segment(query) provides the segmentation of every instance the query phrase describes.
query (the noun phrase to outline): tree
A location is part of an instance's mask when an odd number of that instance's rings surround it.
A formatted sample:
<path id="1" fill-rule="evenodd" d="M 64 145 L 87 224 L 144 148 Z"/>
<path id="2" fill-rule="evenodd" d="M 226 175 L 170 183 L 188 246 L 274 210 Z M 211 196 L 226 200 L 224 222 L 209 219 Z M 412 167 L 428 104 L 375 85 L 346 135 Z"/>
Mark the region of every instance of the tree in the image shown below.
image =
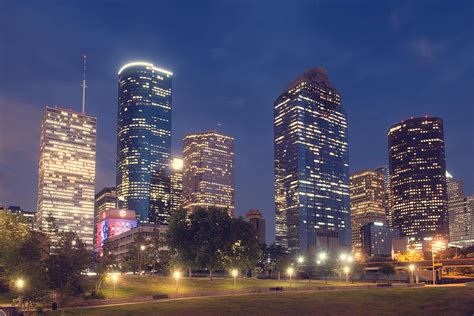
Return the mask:
<path id="1" fill-rule="evenodd" d="M 0 211 L 0 265 L 4 266 L 5 271 L 7 275 L 12 275 L 16 269 L 16 263 L 19 259 L 19 252 L 24 243 L 31 237 L 30 225 L 27 222 L 23 216 L 2 211 Z"/>
<path id="2" fill-rule="evenodd" d="M 168 272 L 171 263 L 172 251 L 167 248 L 166 234 L 162 233 L 156 228 L 151 235 L 149 249 L 147 253 L 152 266 L 152 271 L 165 273 Z"/>
<path id="3" fill-rule="evenodd" d="M 191 222 L 187 218 L 187 214 L 184 209 L 180 209 L 171 216 L 166 237 L 170 251 L 175 254 L 172 260 L 173 265 L 182 266 L 188 268 L 188 277 L 192 278 L 192 268 L 195 267 L 196 262 L 195 262 L 197 247 L 191 228 Z"/>
<path id="4" fill-rule="evenodd" d="M 267 248 L 266 253 L 267 251 L 267 264 L 266 268 L 270 273 L 271 278 L 274 272 L 278 272 L 277 273 L 279 281 L 281 278 L 281 274 L 289 265 L 291 261 L 290 257 L 287 251 L 284 247 L 280 245 L 273 244 Z"/>
<path id="5" fill-rule="evenodd" d="M 85 245 L 77 236 L 75 233 L 69 232 L 59 233 L 59 238 L 52 248 L 52 252 L 46 263 L 50 285 L 50 288 L 54 291 L 59 294 L 60 303 L 64 302 L 64 299 L 71 295 L 82 292 L 81 283 L 82 275 L 81 273 L 90 265 L 90 254 Z"/>
<path id="6" fill-rule="evenodd" d="M 146 266 L 147 266 L 149 262 L 148 253 L 150 249 L 147 246 L 148 242 L 145 238 L 143 234 L 139 233 L 134 235 L 134 241 L 127 246 L 127 251 L 124 257 L 123 268 L 127 271 L 131 271 L 134 273 L 140 273 L 140 270 L 147 270 Z"/>
<path id="7" fill-rule="evenodd" d="M 316 265 L 316 274 L 325 278 L 325 283 L 327 286 L 328 280 L 328 276 L 329 276 L 334 272 L 334 268 L 337 264 L 337 263 L 333 257 L 334 256 L 327 256 L 324 260 L 319 260 L 319 264 Z"/>
<path id="8" fill-rule="evenodd" d="M 387 280 L 390 281 L 390 276 L 396 274 L 396 269 L 394 265 L 390 263 L 384 263 L 379 269 L 379 271 L 387 276 Z"/>
<path id="9" fill-rule="evenodd" d="M 116 258 L 113 253 L 109 251 L 110 249 L 106 246 L 104 246 L 103 251 L 96 259 L 94 269 L 96 273 L 95 280 L 95 286 L 93 294 L 95 296 L 99 296 L 100 289 L 102 285 L 105 281 L 108 273 L 115 271 L 118 267 L 117 263 Z"/>

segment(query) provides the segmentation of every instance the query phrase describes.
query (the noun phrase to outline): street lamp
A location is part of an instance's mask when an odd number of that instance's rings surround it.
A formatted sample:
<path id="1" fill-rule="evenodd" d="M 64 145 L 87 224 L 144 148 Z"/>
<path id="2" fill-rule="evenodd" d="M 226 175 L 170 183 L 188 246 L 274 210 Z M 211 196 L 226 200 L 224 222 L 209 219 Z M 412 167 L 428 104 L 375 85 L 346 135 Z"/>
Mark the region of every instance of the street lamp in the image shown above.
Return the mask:
<path id="1" fill-rule="evenodd" d="M 77 240 L 72 240 L 71 244 L 73 245 L 71 246 L 75 246 L 77 242 L 75 241 Z"/>
<path id="2" fill-rule="evenodd" d="M 341 253 L 339 257 L 340 261 L 344 262 L 344 260 L 345 262 L 347 258 L 347 254 L 343 253 Z"/>
<path id="3" fill-rule="evenodd" d="M 236 279 L 238 275 L 238 271 L 237 269 L 233 269 L 231 270 L 231 274 L 233 278 L 234 291 L 236 287 Z"/>
<path id="4" fill-rule="evenodd" d="M 321 261 L 325 261 L 327 258 L 327 253 L 325 252 L 321 252 L 319 255 L 319 260 Z"/>
<path id="5" fill-rule="evenodd" d="M 179 280 L 181 276 L 181 272 L 179 271 L 175 271 L 173 275 L 175 279 L 176 293 L 177 294 L 178 294 L 179 286 Z"/>
<path id="6" fill-rule="evenodd" d="M 350 268 L 349 266 L 345 266 L 343 269 L 344 272 L 346 276 L 346 286 L 348 286 L 348 275 L 349 277 Z"/>
<path id="7" fill-rule="evenodd" d="M 304 263 L 304 257 L 303 256 L 299 256 L 297 259 L 298 264 L 300 264 Z"/>
<path id="8" fill-rule="evenodd" d="M 24 279 L 20 278 L 16 280 L 15 284 L 18 290 L 18 291 L 22 291 L 25 285 L 25 283 Z"/>
<path id="9" fill-rule="evenodd" d="M 139 266 L 138 273 L 140 277 L 141 273 L 142 267 L 141 261 L 140 258 L 141 260 L 140 253 L 143 252 L 146 248 L 146 246 L 145 245 L 141 245 L 139 250 L 138 253 L 138 260 Z"/>
<path id="10" fill-rule="evenodd" d="M 431 244 L 432 260 L 432 271 L 433 285 L 436 285 L 435 266 L 435 247 L 436 245 L 437 250 L 441 250 L 443 247 L 444 246 L 442 241 L 438 240 L 437 241 L 433 241 Z"/>
<path id="11" fill-rule="evenodd" d="M 287 273 L 289 277 L 290 287 L 291 289 L 292 285 L 292 276 L 294 272 L 294 271 L 293 267 L 288 267 L 287 269 Z"/>
<path id="12" fill-rule="evenodd" d="M 115 298 L 116 294 L 116 284 L 119 278 L 119 274 L 117 273 L 111 273 L 111 277 L 113 284 L 113 298 Z"/>
<path id="13" fill-rule="evenodd" d="M 408 267 L 410 272 L 411 272 L 411 277 L 414 284 L 414 276 L 415 266 L 414 264 L 410 264 Z"/>

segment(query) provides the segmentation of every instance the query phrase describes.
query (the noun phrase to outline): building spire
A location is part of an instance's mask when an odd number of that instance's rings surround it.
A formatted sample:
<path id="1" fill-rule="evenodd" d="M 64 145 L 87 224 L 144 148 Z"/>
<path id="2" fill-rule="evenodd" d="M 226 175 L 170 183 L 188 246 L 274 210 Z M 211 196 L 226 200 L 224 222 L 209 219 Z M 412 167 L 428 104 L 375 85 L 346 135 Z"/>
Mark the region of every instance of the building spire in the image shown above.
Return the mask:
<path id="1" fill-rule="evenodd" d="M 87 56 L 85 53 L 83 56 L 83 73 L 82 92 L 82 114 L 85 114 L 85 105 L 86 87 L 87 89 L 86 82 L 86 62 Z"/>

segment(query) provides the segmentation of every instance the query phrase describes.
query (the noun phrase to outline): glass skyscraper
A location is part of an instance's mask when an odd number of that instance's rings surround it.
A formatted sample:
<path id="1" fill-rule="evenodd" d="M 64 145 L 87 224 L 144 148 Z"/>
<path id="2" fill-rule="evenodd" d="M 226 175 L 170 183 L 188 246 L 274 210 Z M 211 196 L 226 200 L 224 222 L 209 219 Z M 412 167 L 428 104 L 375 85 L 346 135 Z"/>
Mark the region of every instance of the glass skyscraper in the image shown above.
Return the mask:
<path id="1" fill-rule="evenodd" d="M 37 215 L 38 226 L 44 231 L 51 234 L 53 242 L 58 238 L 52 231 L 56 229 L 60 232 L 75 232 L 78 236 L 91 250 L 93 246 L 95 172 L 96 158 L 96 118 L 70 110 L 53 107 L 46 107 L 41 129 Z"/>
<path id="2" fill-rule="evenodd" d="M 445 150 L 443 124 L 441 119 L 433 117 L 410 118 L 391 127 L 388 132 L 389 163 L 390 171 L 391 203 L 394 222 L 394 227 L 398 227 L 403 235 L 419 241 L 424 239 L 441 238 L 446 239 L 448 235 L 447 196 Z"/>
<path id="3" fill-rule="evenodd" d="M 276 223 L 276 243 L 285 247 L 291 252 L 326 248 L 320 241 L 332 239 L 329 243 L 345 247 L 351 247 L 351 232 L 349 208 L 349 172 L 347 115 L 341 103 L 340 94 L 329 80 L 326 70 L 318 67 L 305 72 L 286 89 L 274 103 L 274 148 Z"/>
<path id="4" fill-rule="evenodd" d="M 133 62 L 123 66 L 118 73 L 118 111 L 116 183 L 119 207 L 136 211 L 137 219 L 142 222 L 164 224 L 168 223 L 169 213 L 170 186 L 169 173 L 171 150 L 171 122 L 172 100 L 172 73 L 148 63 L 140 62 Z"/>

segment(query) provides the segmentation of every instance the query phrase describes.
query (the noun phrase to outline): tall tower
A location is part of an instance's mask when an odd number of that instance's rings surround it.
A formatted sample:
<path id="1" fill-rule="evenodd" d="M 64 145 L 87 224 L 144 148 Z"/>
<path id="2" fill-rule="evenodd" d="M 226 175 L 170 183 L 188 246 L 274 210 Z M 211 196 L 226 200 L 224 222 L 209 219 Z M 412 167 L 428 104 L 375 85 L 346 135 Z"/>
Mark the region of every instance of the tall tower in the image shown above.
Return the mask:
<path id="1" fill-rule="evenodd" d="M 173 158 L 171 165 L 171 212 L 175 212 L 182 208 L 183 201 L 182 195 L 183 191 L 183 160 L 178 158 Z"/>
<path id="2" fill-rule="evenodd" d="M 183 178 L 183 207 L 191 212 L 199 208 L 216 207 L 228 209 L 229 215 L 234 216 L 235 201 L 234 192 L 234 138 L 215 131 L 208 132 L 196 133 L 186 135 L 183 140 L 183 161 L 184 165 Z"/>
<path id="3" fill-rule="evenodd" d="M 390 186 L 390 171 L 388 165 L 384 165 L 376 168 L 374 170 L 383 174 L 384 176 L 384 205 L 386 216 L 386 221 L 388 226 L 391 227 L 393 226 L 393 216 L 390 203 L 391 199 L 390 197 L 391 193 Z"/>
<path id="4" fill-rule="evenodd" d="M 96 118 L 82 113 L 55 107 L 46 107 L 41 129 L 37 217 L 39 228 L 50 233 L 53 223 L 58 231 L 75 232 L 79 237 L 90 249 L 93 245 L 94 205 L 96 150 Z M 52 241 L 56 240 L 56 234 L 51 234 Z"/>
<path id="5" fill-rule="evenodd" d="M 136 211 L 138 221 L 162 224 L 167 224 L 169 216 L 169 196 L 170 192 L 169 169 L 171 153 L 171 122 L 172 100 L 172 73 L 148 63 L 140 62 L 133 62 L 123 66 L 118 73 L 118 113 L 116 182 L 119 207 Z"/>
<path id="6" fill-rule="evenodd" d="M 449 242 L 461 247 L 466 247 L 474 245 L 474 196 L 464 197 L 464 188 L 463 181 L 455 179 L 448 172 L 446 172 L 448 199 L 449 235 Z"/>
<path id="7" fill-rule="evenodd" d="M 100 221 L 100 213 L 108 209 L 117 209 L 117 196 L 115 187 L 105 187 L 99 192 L 95 196 L 94 219 L 94 239 L 97 235 L 97 230 L 96 232 L 97 225 Z M 94 245 L 96 245 L 96 241 L 94 241 Z"/>
<path id="8" fill-rule="evenodd" d="M 341 103 L 340 94 L 329 80 L 326 70 L 318 67 L 310 70 L 298 77 L 278 98 L 274 103 L 274 148 L 276 223 L 276 243 L 285 247 L 290 251 L 306 251 L 316 248 L 325 248 L 326 240 L 330 239 L 339 246 L 351 247 L 351 235 L 349 205 L 349 172 L 347 115 Z"/>
<path id="9" fill-rule="evenodd" d="M 361 230 L 364 225 L 374 222 L 385 222 L 386 217 L 384 205 L 385 194 L 384 187 L 384 175 L 374 170 L 364 170 L 353 174 L 350 177 L 350 206 L 351 214 L 352 244 L 354 250 L 362 250 L 362 239 Z"/>
<path id="10" fill-rule="evenodd" d="M 394 226 L 400 228 L 402 234 L 415 240 L 422 240 L 426 238 L 448 238 L 447 197 L 445 153 L 443 125 L 442 119 L 431 117 L 409 119 L 391 127 L 388 132 L 388 139 L 391 195 L 394 220 Z"/>

